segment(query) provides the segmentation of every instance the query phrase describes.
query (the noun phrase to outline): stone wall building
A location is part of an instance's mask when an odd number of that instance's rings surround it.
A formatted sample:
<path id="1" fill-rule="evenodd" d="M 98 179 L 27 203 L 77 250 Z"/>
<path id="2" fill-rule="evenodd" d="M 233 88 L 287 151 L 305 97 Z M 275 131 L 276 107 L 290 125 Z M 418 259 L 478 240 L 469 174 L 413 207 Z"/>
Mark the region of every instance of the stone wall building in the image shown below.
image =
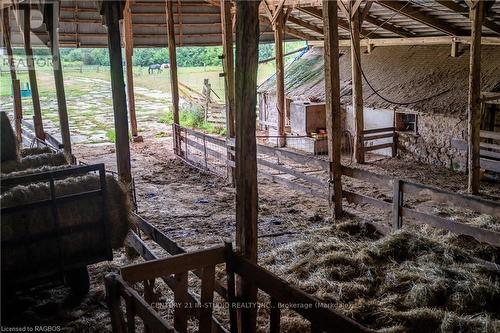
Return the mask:
<path id="1" fill-rule="evenodd" d="M 398 155 L 426 163 L 456 169 L 464 169 L 466 162 L 465 150 L 458 148 L 454 142 L 467 139 L 467 101 L 469 62 L 469 48 L 464 44 L 458 57 L 451 57 L 449 46 L 405 46 L 377 47 L 370 53 L 362 53 L 362 67 L 364 74 L 363 87 L 365 130 L 391 126 L 395 125 L 398 135 Z M 285 66 L 285 92 L 288 118 L 291 103 L 297 101 L 325 102 L 324 80 L 323 47 L 313 47 L 309 51 Z M 500 92 L 500 46 L 482 46 L 482 66 L 481 91 Z M 354 134 L 351 93 L 351 71 L 350 50 L 341 48 L 340 64 L 341 98 L 344 115 L 343 128 Z M 262 128 L 269 130 L 270 135 L 276 131 L 277 117 L 275 105 L 275 76 L 264 82 L 259 88 L 259 118 Z M 483 112 L 482 128 L 491 131 L 500 131 L 500 109 L 498 105 L 489 105 Z"/>

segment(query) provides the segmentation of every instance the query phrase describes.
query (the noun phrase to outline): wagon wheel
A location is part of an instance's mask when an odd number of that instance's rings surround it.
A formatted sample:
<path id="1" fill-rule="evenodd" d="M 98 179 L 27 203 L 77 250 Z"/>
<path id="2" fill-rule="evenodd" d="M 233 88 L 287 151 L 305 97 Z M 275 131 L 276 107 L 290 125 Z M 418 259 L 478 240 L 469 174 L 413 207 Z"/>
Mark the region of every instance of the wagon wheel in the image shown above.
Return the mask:
<path id="1" fill-rule="evenodd" d="M 78 268 L 67 272 L 65 278 L 66 285 L 69 286 L 74 296 L 82 296 L 88 293 L 90 285 L 90 281 L 88 271 L 86 266 Z"/>

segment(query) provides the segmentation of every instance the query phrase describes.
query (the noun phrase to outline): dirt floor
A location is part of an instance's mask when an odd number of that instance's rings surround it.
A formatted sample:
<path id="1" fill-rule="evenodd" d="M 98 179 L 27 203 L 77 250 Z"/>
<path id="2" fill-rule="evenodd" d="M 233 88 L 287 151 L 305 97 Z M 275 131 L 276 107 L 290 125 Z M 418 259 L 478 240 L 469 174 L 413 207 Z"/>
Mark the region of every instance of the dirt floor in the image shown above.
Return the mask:
<path id="1" fill-rule="evenodd" d="M 235 232 L 234 189 L 223 179 L 191 168 L 175 157 L 172 150 L 172 140 L 170 130 L 161 128 L 143 132 L 144 142 L 131 144 L 133 176 L 135 180 L 139 214 L 148 220 L 187 250 L 199 249 L 221 244 L 225 240 L 232 240 Z M 259 179 L 259 259 L 262 264 L 279 274 L 287 274 L 282 266 L 273 266 L 272 258 L 280 248 L 289 244 L 306 240 L 317 240 L 327 236 L 332 225 L 327 201 L 302 194 L 266 180 Z M 89 267 L 91 278 L 91 291 L 79 306 L 70 306 L 65 298 L 67 291 L 64 287 L 48 291 L 44 289 L 35 291 L 22 299 L 22 304 L 16 308 L 17 315 L 10 320 L 14 324 L 29 322 L 42 322 L 48 325 L 57 324 L 69 332 L 110 332 L 110 321 L 106 306 L 103 278 L 108 272 L 117 271 L 118 267 L 140 260 L 127 258 L 123 251 L 116 251 L 114 261 Z M 380 159 L 364 167 L 378 173 L 392 175 L 458 192 L 466 192 L 466 175 L 443 169 L 396 159 Z M 107 169 L 116 169 L 114 144 L 100 143 L 90 145 L 78 144 L 73 147 L 78 160 L 88 163 L 105 162 Z M 385 222 L 390 217 L 371 207 L 346 204 L 347 215 L 343 222 Z M 457 212 L 442 204 L 432 205 L 425 201 L 419 202 L 417 198 L 412 204 L 455 217 Z M 500 201 L 500 187 L 498 183 L 482 183 L 481 187 L 487 198 Z M 389 191 L 382 191 L 371 186 L 351 183 L 352 188 L 381 197 L 388 196 Z M 462 219 L 467 220 L 479 217 L 465 214 Z M 162 130 L 167 134 L 159 137 L 155 131 Z M 499 225 L 495 221 L 495 231 Z"/>

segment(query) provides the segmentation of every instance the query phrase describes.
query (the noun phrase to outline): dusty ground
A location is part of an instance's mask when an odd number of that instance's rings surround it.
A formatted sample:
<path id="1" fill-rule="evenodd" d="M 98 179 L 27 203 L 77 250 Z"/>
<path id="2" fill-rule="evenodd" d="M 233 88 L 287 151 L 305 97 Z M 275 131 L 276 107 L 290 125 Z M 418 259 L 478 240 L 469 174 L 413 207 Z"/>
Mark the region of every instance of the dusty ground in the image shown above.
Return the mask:
<path id="1" fill-rule="evenodd" d="M 139 213 L 183 247 L 190 250 L 210 247 L 233 237 L 235 232 L 234 189 L 222 179 L 193 169 L 174 157 L 172 150 L 172 139 L 166 126 L 151 129 L 145 133 L 145 142 L 131 144 L 133 174 L 136 184 Z M 277 247 L 291 242 L 320 237 L 326 227 L 331 226 L 328 203 L 324 200 L 306 196 L 300 193 L 262 179 L 259 183 L 259 258 L 265 258 Z M 47 324 L 58 324 L 72 332 L 101 332 L 110 330 L 109 316 L 105 304 L 103 277 L 107 272 L 116 271 L 118 267 L 132 262 L 121 251 L 117 251 L 113 262 L 90 266 L 91 282 L 91 291 L 80 306 L 73 307 L 63 303 L 67 290 L 58 287 L 51 291 L 42 290 L 36 291 L 26 298 L 18 312 L 22 315 L 13 319 L 41 321 Z M 384 159 L 370 163 L 366 168 L 375 172 L 397 176 L 459 192 L 466 191 L 466 175 L 437 168 L 395 159 Z M 78 159 L 87 163 L 104 162 L 109 169 L 116 169 L 113 144 L 100 143 L 89 145 L 78 144 L 73 148 Z M 377 222 L 386 221 L 388 216 L 367 206 L 359 207 L 346 204 L 348 215 L 345 220 L 370 221 Z M 352 188 L 383 198 L 389 196 L 390 190 L 380 190 L 370 186 L 351 183 Z M 485 183 L 481 186 L 487 197 L 498 200 L 499 184 Z M 449 209 L 444 205 L 431 205 L 427 202 L 415 200 L 414 203 L 428 209 L 440 211 Z M 168 135 L 157 136 L 160 131 Z M 461 216 L 467 220 L 472 216 Z"/>

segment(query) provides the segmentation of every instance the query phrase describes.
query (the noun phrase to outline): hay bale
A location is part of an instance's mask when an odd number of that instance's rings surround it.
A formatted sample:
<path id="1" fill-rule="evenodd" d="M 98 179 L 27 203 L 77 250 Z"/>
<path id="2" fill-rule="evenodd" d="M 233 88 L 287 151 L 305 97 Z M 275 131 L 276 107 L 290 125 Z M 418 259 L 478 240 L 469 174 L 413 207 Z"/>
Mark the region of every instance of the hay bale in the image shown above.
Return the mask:
<path id="1" fill-rule="evenodd" d="M 39 147 L 27 148 L 21 149 L 20 153 L 21 157 L 27 157 L 27 156 L 43 154 L 50 153 L 54 153 L 52 149 L 48 147 L 44 146 L 46 147 Z"/>
<path id="2" fill-rule="evenodd" d="M 127 192 L 121 184 L 111 176 L 106 176 L 107 185 L 106 208 L 102 209 L 101 196 L 95 196 L 80 198 L 59 203 L 58 212 L 60 227 L 76 227 L 91 223 L 95 225 L 81 233 L 66 234 L 61 237 L 61 247 L 65 263 L 71 263 L 77 260 L 90 259 L 102 254 L 105 239 L 100 225 L 105 211 L 108 215 L 108 228 L 113 249 L 121 247 L 131 226 L 129 215 L 131 208 Z M 46 271 L 50 267 L 57 268 L 57 263 L 54 259 L 58 257 L 58 249 L 56 239 L 52 238 L 17 248 L 3 249 L 2 254 L 2 269 L 13 271 L 22 274 L 24 268 L 27 273 L 40 270 Z M 2 242 L 28 235 L 34 235 L 44 233 L 55 234 L 53 214 L 50 205 L 33 209 L 25 209 L 2 216 Z M 17 186 L 4 193 L 1 197 L 0 203 L 4 208 L 43 200 L 50 199 L 50 189 L 48 183 L 35 183 L 25 186 Z M 69 178 L 55 182 L 56 193 L 58 197 L 95 190 L 99 188 L 99 177 L 95 175 Z"/>
<path id="3" fill-rule="evenodd" d="M 14 161 L 18 159 L 18 146 L 17 139 L 6 112 L 2 111 L 0 114 L 0 122 L 1 144 L 0 148 L 1 156 L 1 160 L 2 164 L 7 161 Z"/>
<path id="4" fill-rule="evenodd" d="M 16 171 L 20 171 L 39 168 L 43 166 L 54 166 L 67 165 L 68 163 L 63 153 L 46 153 L 44 154 L 32 155 L 24 157 L 19 160 L 15 160 L 6 162 L 1 164 L 1 170 L 2 174 L 8 174 Z"/>
<path id="5" fill-rule="evenodd" d="M 18 171 L 13 172 L 6 174 L 2 174 L 1 180 L 2 179 L 3 180 L 21 176 L 52 171 L 56 171 L 66 169 L 72 167 L 72 165 L 66 164 L 64 165 L 53 166 L 47 165 L 49 166 L 43 166 L 35 168 Z"/>

